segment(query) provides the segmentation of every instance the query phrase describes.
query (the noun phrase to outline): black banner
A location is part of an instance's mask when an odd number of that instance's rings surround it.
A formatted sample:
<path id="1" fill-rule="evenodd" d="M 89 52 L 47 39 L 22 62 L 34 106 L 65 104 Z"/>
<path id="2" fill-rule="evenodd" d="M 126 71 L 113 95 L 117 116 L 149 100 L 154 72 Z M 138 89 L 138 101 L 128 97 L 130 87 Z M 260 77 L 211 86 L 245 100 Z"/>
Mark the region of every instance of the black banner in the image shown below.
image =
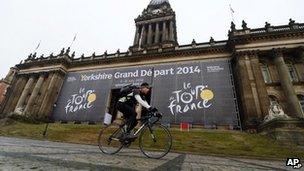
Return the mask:
<path id="1" fill-rule="evenodd" d="M 155 71 L 169 71 L 168 74 L 155 76 L 154 80 L 153 95 L 153 104 L 161 109 L 161 111 L 166 113 L 164 118 L 164 122 L 171 123 L 176 123 L 185 122 L 197 124 L 202 124 L 206 126 L 219 125 L 237 125 L 237 118 L 236 105 L 234 102 L 233 88 L 232 83 L 228 60 L 209 60 L 211 61 L 206 61 L 191 63 L 185 63 L 177 65 L 161 65 L 155 67 Z"/>
<path id="2" fill-rule="evenodd" d="M 207 60 L 195 62 L 189 62 L 170 64 L 163 64 L 152 66 L 123 68 L 103 70 L 98 70 L 82 72 L 72 72 L 68 74 L 60 95 L 53 115 L 55 120 L 70 121 L 102 121 L 108 101 L 111 89 L 116 89 L 128 84 L 140 85 L 143 82 L 147 82 L 152 85 L 152 105 L 157 107 L 164 114 L 163 122 L 168 123 L 174 123 L 187 122 L 195 124 L 202 124 L 206 126 L 219 125 L 237 125 L 238 122 L 229 61 L 226 59 L 219 59 L 217 60 Z"/>

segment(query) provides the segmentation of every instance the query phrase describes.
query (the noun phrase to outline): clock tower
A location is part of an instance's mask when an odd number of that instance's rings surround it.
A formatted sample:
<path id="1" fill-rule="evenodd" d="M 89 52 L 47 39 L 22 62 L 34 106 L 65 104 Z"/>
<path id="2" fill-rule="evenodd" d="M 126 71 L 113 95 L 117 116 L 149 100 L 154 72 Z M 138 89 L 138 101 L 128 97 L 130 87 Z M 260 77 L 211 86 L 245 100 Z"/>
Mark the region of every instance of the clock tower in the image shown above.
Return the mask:
<path id="1" fill-rule="evenodd" d="M 129 47 L 133 51 L 138 51 L 146 49 L 148 50 L 153 49 L 172 47 L 178 45 L 177 39 L 176 24 L 176 16 L 168 0 L 151 0 L 147 8 L 135 19 L 136 29 L 134 41 L 133 46 Z"/>

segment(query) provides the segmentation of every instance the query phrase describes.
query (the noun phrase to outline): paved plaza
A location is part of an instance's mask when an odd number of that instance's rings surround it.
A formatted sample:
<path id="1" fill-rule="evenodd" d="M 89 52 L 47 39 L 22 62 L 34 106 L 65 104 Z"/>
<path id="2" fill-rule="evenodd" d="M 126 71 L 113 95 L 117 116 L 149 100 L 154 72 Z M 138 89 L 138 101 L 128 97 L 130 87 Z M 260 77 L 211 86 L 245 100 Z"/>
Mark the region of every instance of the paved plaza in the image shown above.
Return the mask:
<path id="1" fill-rule="evenodd" d="M 170 153 L 165 157 L 159 160 L 146 158 L 139 150 L 131 149 L 123 149 L 118 155 L 105 155 L 100 152 L 97 146 L 62 143 L 14 138 L 0 137 L 0 170 L 10 170 L 14 171 L 19 170 L 99 170 L 150 170 L 155 171 L 166 170 L 179 171 L 177 170 L 194 171 L 207 171 L 212 170 L 216 171 L 225 170 L 233 171 L 252 170 L 256 171 L 263 170 L 271 170 L 275 171 L 284 170 L 294 170 L 285 166 L 285 161 L 273 161 L 250 159 L 246 159 L 226 157 L 220 157 L 206 156 L 186 154 Z"/>

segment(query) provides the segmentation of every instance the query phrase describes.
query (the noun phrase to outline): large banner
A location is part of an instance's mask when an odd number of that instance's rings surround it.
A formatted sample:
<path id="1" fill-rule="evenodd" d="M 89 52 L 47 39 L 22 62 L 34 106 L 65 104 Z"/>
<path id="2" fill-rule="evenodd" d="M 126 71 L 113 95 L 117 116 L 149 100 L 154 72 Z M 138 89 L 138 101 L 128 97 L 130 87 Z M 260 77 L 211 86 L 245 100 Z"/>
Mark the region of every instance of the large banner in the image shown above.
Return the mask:
<path id="1" fill-rule="evenodd" d="M 152 84 L 152 76 L 145 75 L 143 71 L 148 71 L 153 69 L 146 67 L 139 67 L 137 68 L 126 68 L 107 70 L 99 70 L 83 72 L 74 72 L 68 73 L 64 84 L 57 102 L 56 107 L 54 111 L 53 118 L 60 121 L 94 121 L 92 122 L 102 121 L 104 116 L 110 95 L 111 89 L 119 89 L 124 86 L 130 84 L 139 85 L 143 82 L 148 82 L 146 83 Z"/>
<path id="2" fill-rule="evenodd" d="M 231 76 L 229 61 L 225 60 L 212 60 L 208 61 L 188 63 L 184 63 L 173 65 L 161 65 L 155 67 L 155 71 L 164 71 L 163 75 L 154 75 L 153 100 L 153 105 L 161 108 L 166 114 L 164 118 L 164 122 L 171 123 L 176 123 L 185 122 L 199 124 L 204 124 L 205 126 L 220 125 L 237 125 L 237 115 Z"/>
<path id="3" fill-rule="evenodd" d="M 128 84 L 132 84 L 139 85 L 143 82 L 147 82 L 152 85 L 152 105 L 158 108 L 164 115 L 163 122 L 168 123 L 174 123 L 187 122 L 195 124 L 202 124 L 206 126 L 217 125 L 238 125 L 238 120 L 236 106 L 229 60 L 225 59 L 217 59 L 215 60 L 207 60 L 195 62 L 187 62 L 168 64 L 161 64 L 153 66 L 122 68 L 68 73 L 57 103 L 57 106 L 54 111 L 54 119 L 62 121 L 102 121 L 108 102 L 110 93 L 112 89 L 116 89 Z"/>

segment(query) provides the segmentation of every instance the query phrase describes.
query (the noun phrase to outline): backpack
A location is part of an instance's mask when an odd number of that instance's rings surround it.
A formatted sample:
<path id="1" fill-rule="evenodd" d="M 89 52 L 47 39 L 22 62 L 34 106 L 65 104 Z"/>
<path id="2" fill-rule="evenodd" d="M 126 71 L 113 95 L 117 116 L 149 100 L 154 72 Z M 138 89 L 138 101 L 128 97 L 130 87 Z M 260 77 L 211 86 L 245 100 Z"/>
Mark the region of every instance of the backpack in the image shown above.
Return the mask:
<path id="1" fill-rule="evenodd" d="M 133 90 L 137 88 L 138 87 L 131 84 L 130 84 L 128 85 L 127 85 L 121 88 L 120 91 L 119 98 L 125 97 L 126 96 L 132 92 Z"/>

